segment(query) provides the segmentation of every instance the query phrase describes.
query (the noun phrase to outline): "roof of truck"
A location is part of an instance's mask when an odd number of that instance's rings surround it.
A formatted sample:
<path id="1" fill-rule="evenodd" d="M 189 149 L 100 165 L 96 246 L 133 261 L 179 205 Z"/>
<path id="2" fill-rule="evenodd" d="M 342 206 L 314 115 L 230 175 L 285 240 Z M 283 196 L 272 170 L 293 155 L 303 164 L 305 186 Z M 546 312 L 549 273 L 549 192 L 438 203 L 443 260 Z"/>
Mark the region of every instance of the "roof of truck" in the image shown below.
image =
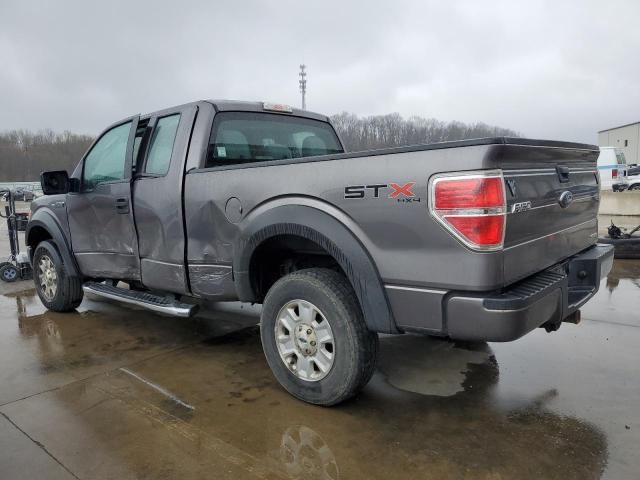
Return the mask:
<path id="1" fill-rule="evenodd" d="M 219 111 L 248 111 L 278 113 L 264 108 L 266 102 L 229 100 L 221 100 L 215 99 L 211 100 L 205 100 L 213 105 Z M 281 113 L 324 121 L 329 121 L 329 117 L 321 114 L 288 106 L 287 107 L 291 108 L 291 112 Z"/>
<path id="2" fill-rule="evenodd" d="M 264 112 L 303 117 L 327 122 L 330 121 L 329 117 L 315 112 L 299 109 L 283 104 L 277 104 L 266 102 L 250 101 L 228 100 L 208 99 L 210 100 L 201 100 L 173 106 L 141 115 L 142 118 L 147 118 L 162 114 L 167 111 L 191 105 L 196 105 L 200 103 L 205 102 L 213 105 L 216 111 L 241 111 Z M 281 107 L 285 107 L 288 111 L 278 111 L 266 108 L 265 105 L 269 105 Z"/>

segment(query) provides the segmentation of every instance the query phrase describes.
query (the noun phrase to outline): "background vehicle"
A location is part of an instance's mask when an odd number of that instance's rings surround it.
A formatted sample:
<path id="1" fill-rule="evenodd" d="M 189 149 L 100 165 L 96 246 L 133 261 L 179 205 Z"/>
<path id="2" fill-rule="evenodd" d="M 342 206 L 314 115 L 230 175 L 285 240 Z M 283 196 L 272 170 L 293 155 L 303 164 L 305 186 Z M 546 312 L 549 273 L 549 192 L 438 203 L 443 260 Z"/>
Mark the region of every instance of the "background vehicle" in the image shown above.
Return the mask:
<path id="1" fill-rule="evenodd" d="M 626 165 L 626 160 L 622 150 L 614 147 L 600 147 L 600 153 L 597 162 L 597 166 L 600 176 L 600 188 L 604 190 L 622 191 L 626 189 L 628 185 L 625 175 Z"/>
<path id="2" fill-rule="evenodd" d="M 631 166 L 627 169 L 626 176 L 626 181 L 628 185 L 628 190 L 640 190 L 640 166 Z"/>
<path id="3" fill-rule="evenodd" d="M 563 321 L 578 322 L 580 307 L 594 295 L 612 263 L 612 247 L 596 245 L 599 196 L 596 171 L 597 146 L 503 137 L 347 153 L 326 116 L 272 104 L 226 101 L 201 101 L 122 120 L 100 135 L 69 178 L 65 171 L 43 173 L 42 184 L 46 196 L 34 201 L 27 236 L 36 272 L 36 288 L 43 303 L 54 311 L 68 311 L 80 305 L 84 291 L 177 316 L 193 316 L 198 306 L 179 297 L 224 301 L 233 300 L 262 303 L 261 336 L 266 358 L 275 376 L 292 395 L 314 404 L 333 405 L 354 395 L 370 378 L 374 371 L 379 333 L 419 333 L 472 341 L 511 341 L 540 326 L 555 331 Z M 118 282 L 127 282 L 129 289 L 115 287 Z"/>
<path id="4" fill-rule="evenodd" d="M 25 186 L 21 186 L 23 187 L 18 187 L 13 190 L 13 197 L 15 201 L 32 201 L 36 196 L 35 192 L 31 189 Z M 8 193 L 5 192 L 2 196 L 2 200 L 8 201 Z"/>

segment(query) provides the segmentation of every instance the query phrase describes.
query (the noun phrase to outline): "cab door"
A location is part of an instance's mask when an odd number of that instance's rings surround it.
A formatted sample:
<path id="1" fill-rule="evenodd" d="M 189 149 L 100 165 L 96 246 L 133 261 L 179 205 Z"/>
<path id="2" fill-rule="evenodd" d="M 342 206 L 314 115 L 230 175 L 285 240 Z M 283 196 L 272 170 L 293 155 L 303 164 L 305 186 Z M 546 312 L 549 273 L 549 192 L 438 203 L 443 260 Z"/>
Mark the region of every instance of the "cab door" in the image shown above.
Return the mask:
<path id="1" fill-rule="evenodd" d="M 67 209 L 72 247 L 81 271 L 85 276 L 103 278 L 140 280 L 140 266 L 137 236 L 134 222 L 131 193 L 132 164 L 134 140 L 138 124 L 139 116 L 134 116 L 112 126 L 104 132 L 92 146 L 74 174 L 80 177 L 80 191 L 67 194 Z"/>
<path id="2" fill-rule="evenodd" d="M 136 211 L 136 226 L 139 237 L 139 252 L 142 283 L 149 289 L 160 290 L 178 293 L 188 293 L 189 289 L 185 264 L 185 238 L 182 202 L 183 182 L 186 158 L 189 153 L 191 134 L 199 107 L 193 103 L 156 112 L 150 119 L 143 119 L 138 131 L 147 123 L 140 146 L 133 185 L 133 199 Z M 199 152 L 201 147 L 195 146 L 194 151 Z"/>

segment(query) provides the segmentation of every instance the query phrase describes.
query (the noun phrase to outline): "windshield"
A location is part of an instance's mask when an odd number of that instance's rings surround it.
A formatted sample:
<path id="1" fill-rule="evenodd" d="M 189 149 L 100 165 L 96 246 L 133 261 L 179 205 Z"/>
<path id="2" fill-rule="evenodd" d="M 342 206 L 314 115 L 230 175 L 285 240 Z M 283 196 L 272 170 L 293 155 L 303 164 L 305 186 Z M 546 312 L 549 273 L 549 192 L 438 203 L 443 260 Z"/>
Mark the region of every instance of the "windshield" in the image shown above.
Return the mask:
<path id="1" fill-rule="evenodd" d="M 214 120 L 207 156 L 206 167 L 264 161 L 268 161 L 342 153 L 343 149 L 334 130 L 329 123 L 306 118 L 256 112 L 223 112 L 217 114 Z"/>

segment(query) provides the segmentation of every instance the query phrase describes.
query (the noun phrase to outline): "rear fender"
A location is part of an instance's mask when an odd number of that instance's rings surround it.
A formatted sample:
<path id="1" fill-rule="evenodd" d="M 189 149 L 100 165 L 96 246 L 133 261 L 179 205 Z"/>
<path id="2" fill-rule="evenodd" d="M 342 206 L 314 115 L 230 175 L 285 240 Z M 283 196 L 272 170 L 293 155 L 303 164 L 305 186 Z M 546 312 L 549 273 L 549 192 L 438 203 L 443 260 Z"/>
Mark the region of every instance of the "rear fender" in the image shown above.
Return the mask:
<path id="1" fill-rule="evenodd" d="M 239 300 L 251 302 L 257 300 L 250 278 L 250 267 L 253 254 L 262 242 L 279 235 L 295 235 L 314 242 L 328 252 L 337 262 L 345 273 L 354 289 L 369 329 L 376 332 L 387 333 L 398 333 L 381 279 L 373 261 L 364 247 L 345 225 L 329 214 L 312 207 L 300 205 L 283 205 L 265 211 L 253 219 L 243 229 L 234 246 L 234 275 Z"/>

